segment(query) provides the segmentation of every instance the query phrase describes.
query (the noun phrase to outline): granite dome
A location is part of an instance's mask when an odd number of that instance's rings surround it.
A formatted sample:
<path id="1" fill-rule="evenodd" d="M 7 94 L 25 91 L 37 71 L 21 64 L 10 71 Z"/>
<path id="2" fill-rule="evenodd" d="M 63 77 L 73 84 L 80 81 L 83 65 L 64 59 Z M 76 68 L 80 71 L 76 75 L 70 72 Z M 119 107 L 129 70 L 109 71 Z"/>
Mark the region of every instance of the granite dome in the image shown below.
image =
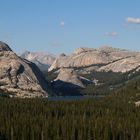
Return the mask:
<path id="1" fill-rule="evenodd" d="M 10 47 L 5 43 L 1 41 L 0 42 L 0 51 L 12 51 Z"/>

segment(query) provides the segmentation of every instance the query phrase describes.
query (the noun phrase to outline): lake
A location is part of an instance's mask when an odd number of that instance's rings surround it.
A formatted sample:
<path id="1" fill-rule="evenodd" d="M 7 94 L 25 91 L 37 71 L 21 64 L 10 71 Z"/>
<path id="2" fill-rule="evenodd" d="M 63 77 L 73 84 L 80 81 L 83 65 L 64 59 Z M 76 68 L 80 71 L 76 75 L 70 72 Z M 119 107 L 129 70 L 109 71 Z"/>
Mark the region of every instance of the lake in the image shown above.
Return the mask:
<path id="1" fill-rule="evenodd" d="M 86 95 L 88 96 L 52 96 L 44 98 L 45 100 L 52 101 L 70 101 L 81 100 L 95 98 L 101 98 L 106 96 L 102 95 L 90 96 Z M 5 94 L 1 93 L 0 92 L 0 96 L 3 97 L 7 97 Z"/>
<path id="2" fill-rule="evenodd" d="M 81 100 L 95 98 L 101 98 L 106 96 L 100 95 L 98 96 L 58 96 L 45 98 L 49 101 L 68 101 Z"/>

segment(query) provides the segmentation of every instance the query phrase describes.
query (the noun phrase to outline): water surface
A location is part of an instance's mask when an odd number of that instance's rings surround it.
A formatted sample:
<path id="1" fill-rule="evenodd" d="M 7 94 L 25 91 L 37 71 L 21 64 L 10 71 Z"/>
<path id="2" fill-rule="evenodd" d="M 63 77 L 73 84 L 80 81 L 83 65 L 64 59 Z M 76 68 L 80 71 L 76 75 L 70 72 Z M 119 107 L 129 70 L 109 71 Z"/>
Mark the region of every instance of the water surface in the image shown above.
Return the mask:
<path id="1" fill-rule="evenodd" d="M 58 96 L 52 97 L 48 97 L 47 100 L 52 101 L 68 101 L 81 100 L 95 98 L 100 98 L 105 96 L 100 96 L 102 95 L 98 96 Z"/>

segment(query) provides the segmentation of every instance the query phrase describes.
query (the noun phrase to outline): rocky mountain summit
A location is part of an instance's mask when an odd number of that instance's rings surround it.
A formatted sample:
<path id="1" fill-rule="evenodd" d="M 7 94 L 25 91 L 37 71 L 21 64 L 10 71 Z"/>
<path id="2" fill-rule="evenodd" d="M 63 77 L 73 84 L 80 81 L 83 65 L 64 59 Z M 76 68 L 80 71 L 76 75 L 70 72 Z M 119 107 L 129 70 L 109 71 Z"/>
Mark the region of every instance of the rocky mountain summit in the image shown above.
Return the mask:
<path id="1" fill-rule="evenodd" d="M 68 95 L 72 96 L 71 95 L 75 96 L 77 95 L 81 95 L 80 91 L 78 90 L 86 88 L 85 87 L 84 83 L 89 83 L 90 81 L 90 83 L 92 82 L 87 79 L 78 75 L 74 70 L 74 69 L 61 68 L 58 73 L 58 75 L 51 83 L 54 90 L 57 96 L 58 95 L 62 95 L 60 96 L 64 95 L 68 96 Z"/>
<path id="2" fill-rule="evenodd" d="M 129 71 L 139 66 L 140 64 L 140 52 L 134 52 L 126 50 L 114 48 L 106 46 L 99 48 L 96 49 L 92 48 L 79 48 L 74 51 L 74 53 L 73 53 L 68 56 L 64 55 L 60 55 L 54 62 L 49 69 L 49 71 L 51 71 L 55 69 L 58 69 L 62 67 L 69 68 L 79 68 L 83 67 L 84 68 L 88 71 L 94 70 L 99 71 L 103 71 L 124 72 Z"/>
<path id="3" fill-rule="evenodd" d="M 20 55 L 21 57 L 30 61 L 34 63 L 38 66 L 41 71 L 45 71 L 48 70 L 48 69 L 52 64 L 56 58 L 56 56 L 54 55 L 43 52 L 33 52 L 25 51 L 24 53 Z"/>
<path id="4" fill-rule="evenodd" d="M 59 73 L 57 77 L 54 81 L 62 81 L 68 83 L 72 85 L 73 84 L 75 86 L 79 87 L 84 88 L 84 86 L 81 80 L 80 75 L 79 77 L 73 69 L 61 68 Z"/>
<path id="5" fill-rule="evenodd" d="M 49 94 L 45 91 L 47 91 L 47 82 L 38 68 L 35 64 L 26 60 L 21 58 L 14 53 L 6 43 L 0 42 L 0 90 L 6 93 L 9 93 L 10 96 L 26 98 L 25 97 L 31 98 L 29 97 L 39 97 L 46 96 Z"/>

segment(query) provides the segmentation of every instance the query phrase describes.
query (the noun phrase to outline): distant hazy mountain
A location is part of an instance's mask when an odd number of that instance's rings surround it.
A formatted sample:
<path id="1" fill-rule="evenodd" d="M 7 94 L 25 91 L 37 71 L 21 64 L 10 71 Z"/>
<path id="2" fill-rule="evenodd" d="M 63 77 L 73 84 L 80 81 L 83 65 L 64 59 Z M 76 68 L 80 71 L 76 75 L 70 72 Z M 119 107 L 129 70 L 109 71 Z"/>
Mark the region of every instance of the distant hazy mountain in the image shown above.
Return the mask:
<path id="1" fill-rule="evenodd" d="M 48 87 L 47 82 L 44 77 L 43 75 L 36 65 L 33 63 L 21 58 L 14 53 L 6 43 L 0 42 L 0 91 L 6 92 L 8 96 L 10 92 L 10 95 L 16 97 L 21 97 L 23 98 L 28 97 L 28 98 L 35 97 L 39 97 L 46 96 L 49 94 L 45 91 L 49 90 L 46 88 Z"/>
<path id="2" fill-rule="evenodd" d="M 50 54 L 42 52 L 33 52 L 25 51 L 22 55 L 21 53 L 21 57 L 30 61 L 34 63 L 38 66 L 41 71 L 45 71 L 48 70 L 48 69 L 50 66 L 54 61 L 56 57 L 55 55 Z"/>

